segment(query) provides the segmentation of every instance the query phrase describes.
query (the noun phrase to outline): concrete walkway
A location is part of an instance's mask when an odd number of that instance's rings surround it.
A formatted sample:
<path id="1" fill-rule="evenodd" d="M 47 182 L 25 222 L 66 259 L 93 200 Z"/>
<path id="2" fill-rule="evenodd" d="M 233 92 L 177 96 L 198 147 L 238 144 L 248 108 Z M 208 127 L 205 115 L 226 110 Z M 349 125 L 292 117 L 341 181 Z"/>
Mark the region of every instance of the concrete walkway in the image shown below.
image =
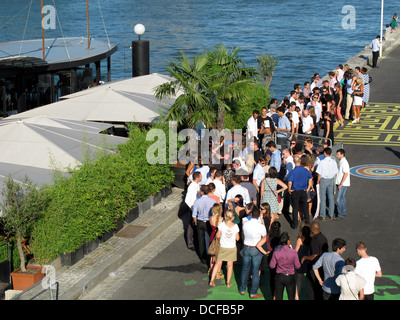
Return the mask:
<path id="1" fill-rule="evenodd" d="M 179 207 L 182 201 L 182 189 L 174 188 L 172 194 L 155 207 L 131 223 L 126 225 L 120 232 L 70 268 L 57 272 L 57 280 L 60 284 L 60 290 L 59 299 L 64 300 L 85 299 L 85 295 L 97 285 L 108 277 L 110 273 L 116 270 L 140 250 L 144 248 L 164 230 L 178 220 Z M 392 233 L 383 234 L 381 228 L 374 221 L 379 222 L 384 229 L 389 230 L 396 229 L 398 222 L 391 219 L 390 204 L 378 206 L 372 194 L 377 194 L 383 187 L 386 195 L 394 203 L 394 207 L 400 207 L 399 197 L 395 198 L 394 193 L 399 180 L 389 181 L 375 181 L 352 177 L 354 182 L 348 192 L 350 216 L 344 221 L 334 222 L 326 222 L 322 224 L 323 231 L 331 242 L 334 237 L 341 236 L 348 240 L 349 248 L 347 256 L 354 256 L 355 252 L 353 247 L 356 241 L 363 240 L 367 243 L 372 254 L 379 257 L 386 274 L 397 275 L 396 268 L 400 260 L 393 264 L 393 247 L 387 243 L 391 236 L 394 244 L 398 243 L 398 236 Z M 381 68 L 369 70 L 374 82 L 371 86 L 371 101 L 385 102 L 379 95 L 383 90 L 387 96 L 393 97 L 390 101 L 400 103 L 400 99 L 396 97 L 400 90 L 395 91 L 386 85 L 393 78 L 393 83 L 398 84 L 400 70 L 388 78 L 385 71 L 392 69 L 396 63 L 396 58 L 400 52 L 400 31 L 384 42 L 384 57 L 380 58 L 378 64 Z M 347 141 L 344 143 L 351 166 L 367 162 L 400 163 L 394 153 L 385 154 L 381 156 L 358 141 L 353 145 Z M 368 61 L 365 57 L 372 56 L 370 48 L 365 48 L 359 54 L 345 62 L 353 68 L 357 66 L 368 66 Z M 130 229 L 141 226 L 146 227 L 144 231 L 133 237 L 129 236 Z M 348 128 L 354 134 L 358 133 L 356 128 Z M 386 213 L 382 214 L 381 209 L 385 209 Z M 285 225 L 284 218 L 281 223 Z M 337 136 L 341 131 L 336 131 Z M 293 237 L 297 236 L 293 233 Z"/>
<path id="2" fill-rule="evenodd" d="M 162 200 L 159 204 L 140 216 L 130 224 L 126 224 L 122 230 L 71 267 L 58 269 L 56 275 L 56 280 L 59 284 L 59 300 L 75 300 L 83 298 L 87 293 L 100 283 L 158 236 L 168 227 L 178 220 L 179 207 L 182 202 L 183 190 L 178 188 L 173 188 L 172 194 Z M 321 227 L 330 241 L 339 234 L 349 241 L 349 245 L 353 246 L 356 240 L 365 240 L 375 255 L 380 255 L 380 260 L 386 271 L 393 275 L 398 274 L 396 266 L 400 263 L 396 245 L 399 241 L 398 230 L 398 220 L 393 220 L 393 210 L 397 210 L 400 206 L 398 194 L 399 187 L 398 180 L 389 182 L 373 182 L 365 179 L 355 178 L 348 194 L 350 200 L 349 207 L 350 216 L 345 221 L 337 222 L 324 222 Z M 400 31 L 384 42 L 384 58 L 380 58 L 378 62 L 379 69 L 372 69 L 370 73 L 374 81 L 371 87 L 371 97 L 372 105 L 377 103 L 388 102 L 400 104 L 400 91 L 397 87 L 400 79 L 399 58 L 400 54 Z M 370 149 L 358 141 L 354 143 L 344 139 L 345 146 L 351 166 L 367 162 L 384 163 L 399 162 L 400 150 L 390 151 L 384 154 L 375 151 L 376 146 Z M 346 62 L 351 67 L 367 65 L 368 61 L 366 57 L 371 56 L 371 50 L 367 48 Z M 389 199 L 388 203 L 379 200 L 379 207 L 374 196 L 380 194 L 379 199 Z M 340 130 L 346 130 L 346 128 L 336 130 L 336 135 L 340 135 Z M 352 128 L 353 135 L 357 133 L 357 128 Z M 361 120 L 365 113 L 365 109 L 361 115 Z M 390 71 L 399 69 L 396 73 Z M 394 89 L 390 84 L 396 85 Z M 355 256 L 353 251 L 350 255 Z"/>
<path id="3" fill-rule="evenodd" d="M 70 267 L 57 270 L 56 280 L 59 284 L 59 300 L 74 300 L 78 299 L 109 276 L 109 274 L 116 270 L 130 258 L 147 245 L 160 234 L 166 228 L 179 219 L 178 214 L 180 205 L 182 201 L 182 194 L 183 190 L 178 188 L 173 188 L 172 193 L 151 209 L 140 216 L 121 230 L 106 242 L 100 244 L 98 248 Z"/>

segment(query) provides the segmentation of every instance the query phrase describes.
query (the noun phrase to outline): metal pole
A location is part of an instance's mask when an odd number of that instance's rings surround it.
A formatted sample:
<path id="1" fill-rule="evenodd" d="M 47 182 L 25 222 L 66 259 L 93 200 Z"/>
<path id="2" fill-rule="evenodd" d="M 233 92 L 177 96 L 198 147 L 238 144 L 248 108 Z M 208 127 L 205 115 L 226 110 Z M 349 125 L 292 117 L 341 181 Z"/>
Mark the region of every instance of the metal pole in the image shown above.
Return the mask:
<path id="1" fill-rule="evenodd" d="M 8 237 L 7 238 L 7 250 L 8 258 L 9 274 L 9 284 L 13 283 L 12 282 L 11 271 L 12 273 L 12 263 L 11 258 L 10 245 Z"/>
<path id="2" fill-rule="evenodd" d="M 383 21 L 384 5 L 384 0 L 381 0 L 381 20 L 380 37 L 380 54 L 378 55 L 382 56 L 382 49 L 383 33 Z"/>
<path id="3" fill-rule="evenodd" d="M 87 13 L 86 11 L 87 15 L 87 47 L 89 50 L 90 46 L 89 31 L 89 7 L 88 0 L 86 0 L 86 5 L 87 9 L 86 7 L 87 11 L 86 9 Z"/>
<path id="4" fill-rule="evenodd" d="M 41 0 L 41 16 L 42 20 L 41 18 L 42 34 L 42 44 L 43 56 L 43 60 L 45 60 L 45 43 L 44 36 L 45 38 L 44 34 L 43 19 L 44 18 L 43 11 L 43 0 Z"/>

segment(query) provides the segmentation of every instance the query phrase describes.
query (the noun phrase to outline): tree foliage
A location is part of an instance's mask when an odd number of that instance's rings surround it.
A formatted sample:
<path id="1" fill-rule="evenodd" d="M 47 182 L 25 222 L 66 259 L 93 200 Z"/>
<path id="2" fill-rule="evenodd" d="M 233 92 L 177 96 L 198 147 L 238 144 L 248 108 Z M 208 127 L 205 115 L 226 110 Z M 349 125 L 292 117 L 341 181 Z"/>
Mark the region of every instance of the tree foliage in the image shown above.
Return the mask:
<path id="1" fill-rule="evenodd" d="M 156 88 L 155 93 L 156 97 L 160 99 L 172 96 L 176 94 L 180 91 L 182 93 L 171 107 L 165 118 L 166 121 L 175 120 L 180 124 L 185 124 L 193 129 L 197 122 L 201 121 L 208 127 L 216 127 L 221 131 L 224 127 L 224 119 L 225 111 L 230 111 L 230 104 L 245 101 L 248 97 L 246 93 L 250 85 L 255 85 L 256 68 L 246 67 L 239 55 L 241 49 L 237 48 L 229 50 L 221 44 L 207 51 L 202 52 L 192 58 L 190 58 L 182 51 L 175 61 L 171 61 L 166 68 L 169 73 L 175 80 L 169 83 L 162 84 Z"/>
<path id="2" fill-rule="evenodd" d="M 22 272 L 26 272 L 24 251 L 22 245 L 22 240 L 29 235 L 31 229 L 34 223 L 39 217 L 43 208 L 44 202 L 42 196 L 45 193 L 40 193 L 29 179 L 28 177 L 25 177 L 22 182 L 18 182 L 12 179 L 11 174 L 4 180 L 4 187 L 2 191 L 3 202 L 2 203 L 2 215 L 1 220 L 5 231 L 8 237 L 15 236 L 20 259 L 20 267 Z"/>
<path id="3" fill-rule="evenodd" d="M 258 67 L 265 80 L 265 84 L 267 91 L 272 80 L 273 75 L 275 68 L 278 63 L 279 59 L 270 54 L 266 53 L 265 53 L 260 56 L 256 58 L 257 62 L 259 63 Z"/>

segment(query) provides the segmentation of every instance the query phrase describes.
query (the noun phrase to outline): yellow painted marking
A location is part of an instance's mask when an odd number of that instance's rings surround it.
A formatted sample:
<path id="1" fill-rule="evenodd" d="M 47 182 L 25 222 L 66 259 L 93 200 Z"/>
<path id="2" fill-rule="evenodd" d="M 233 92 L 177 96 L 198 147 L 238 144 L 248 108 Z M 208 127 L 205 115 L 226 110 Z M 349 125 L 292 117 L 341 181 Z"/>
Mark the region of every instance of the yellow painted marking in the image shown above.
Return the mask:
<path id="1" fill-rule="evenodd" d="M 341 128 L 338 124 L 334 126 L 335 140 L 337 142 L 341 141 L 347 144 L 364 145 L 381 145 L 400 146 L 400 103 L 386 103 L 370 102 L 367 107 L 362 109 L 360 117 L 362 121 L 358 124 L 354 124 L 350 122 L 346 122 L 345 126 Z"/>
<path id="2" fill-rule="evenodd" d="M 396 122 L 392 128 L 394 130 L 395 130 L 399 129 L 400 123 L 400 116 L 399 118 Z"/>

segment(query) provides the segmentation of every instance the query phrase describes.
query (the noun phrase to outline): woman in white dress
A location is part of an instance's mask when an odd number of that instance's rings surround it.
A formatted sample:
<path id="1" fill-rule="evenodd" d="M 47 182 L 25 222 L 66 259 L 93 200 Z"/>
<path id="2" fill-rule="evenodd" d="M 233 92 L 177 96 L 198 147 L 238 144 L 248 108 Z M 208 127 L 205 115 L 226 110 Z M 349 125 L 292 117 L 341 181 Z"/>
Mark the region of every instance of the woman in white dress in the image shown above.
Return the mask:
<path id="1" fill-rule="evenodd" d="M 360 123 L 360 113 L 363 102 L 363 96 L 364 88 L 363 81 L 361 78 L 357 77 L 357 78 L 353 80 L 352 88 L 353 90 L 353 115 L 354 121 L 353 119 L 352 123 Z"/>
<path id="2" fill-rule="evenodd" d="M 239 228 L 237 224 L 233 223 L 233 219 L 235 218 L 235 213 L 231 210 L 227 210 L 225 214 L 225 220 L 218 225 L 218 231 L 216 237 L 220 239 L 220 248 L 216 258 L 216 262 L 214 267 L 209 285 L 215 287 L 214 281 L 216 277 L 218 270 L 220 270 L 223 262 L 227 262 L 227 271 L 226 284 L 228 288 L 232 286 L 231 280 L 233 272 L 233 264 L 237 259 L 237 252 L 236 243 L 239 239 Z"/>

